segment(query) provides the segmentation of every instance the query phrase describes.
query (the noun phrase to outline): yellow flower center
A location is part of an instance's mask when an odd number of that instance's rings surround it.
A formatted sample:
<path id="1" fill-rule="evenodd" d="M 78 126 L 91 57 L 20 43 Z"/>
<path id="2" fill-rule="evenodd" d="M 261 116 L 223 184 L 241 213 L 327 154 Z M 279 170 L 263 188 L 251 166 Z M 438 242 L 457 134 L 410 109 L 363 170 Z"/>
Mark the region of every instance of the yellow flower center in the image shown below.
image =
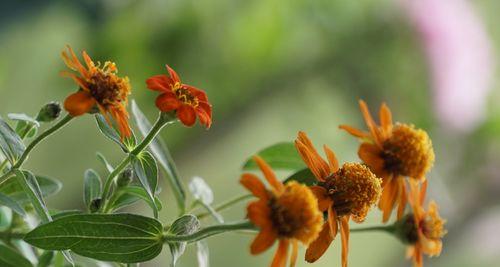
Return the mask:
<path id="1" fill-rule="evenodd" d="M 434 160 L 434 153 L 431 140 L 426 132 L 420 129 L 415 129 L 414 125 L 398 124 L 393 128 L 391 137 L 383 143 L 383 148 L 382 157 L 385 163 L 384 168 L 390 172 L 399 175 L 407 176 L 418 179 L 422 178 L 430 169 L 432 167 Z"/>
<path id="2" fill-rule="evenodd" d="M 382 189 L 381 186 L 381 180 L 374 175 L 365 165 L 358 163 L 345 163 L 338 171 L 327 178 L 325 182 L 318 184 L 325 188 L 332 199 L 334 203 L 334 208 L 336 212 L 337 216 L 352 215 L 353 220 L 357 222 L 363 222 L 368 212 L 373 205 L 377 202 L 380 197 Z"/>
<path id="3" fill-rule="evenodd" d="M 440 217 L 437 213 L 438 212 L 431 212 L 426 214 L 421 223 L 422 231 L 422 232 L 427 238 L 437 240 L 437 239 L 441 239 L 447 232 L 444 227 L 444 225 L 446 221 Z"/>
<path id="4" fill-rule="evenodd" d="M 111 62 L 106 62 L 103 68 L 95 67 L 90 70 L 90 77 L 87 82 L 90 93 L 95 100 L 100 104 L 105 107 L 118 105 L 127 101 L 127 97 L 130 93 L 131 86 L 127 77 L 123 78 L 119 77 L 115 74 L 117 71 L 115 64 Z"/>
<path id="5" fill-rule="evenodd" d="M 177 81 L 172 88 L 172 90 L 175 94 L 177 98 L 178 99 L 185 104 L 192 106 L 196 108 L 199 104 L 199 101 L 197 97 L 193 96 L 191 92 L 186 88 L 183 88 L 181 84 Z"/>
<path id="6" fill-rule="evenodd" d="M 323 221 L 323 217 L 318 208 L 317 201 L 315 197 L 308 187 L 295 182 L 291 182 L 285 185 L 285 189 L 283 193 L 277 196 L 273 196 L 269 201 L 269 205 L 271 212 L 271 220 L 274 228 L 277 232 L 279 237 L 286 238 L 293 238 L 298 240 L 307 245 L 315 239 L 316 239 L 322 227 Z"/>

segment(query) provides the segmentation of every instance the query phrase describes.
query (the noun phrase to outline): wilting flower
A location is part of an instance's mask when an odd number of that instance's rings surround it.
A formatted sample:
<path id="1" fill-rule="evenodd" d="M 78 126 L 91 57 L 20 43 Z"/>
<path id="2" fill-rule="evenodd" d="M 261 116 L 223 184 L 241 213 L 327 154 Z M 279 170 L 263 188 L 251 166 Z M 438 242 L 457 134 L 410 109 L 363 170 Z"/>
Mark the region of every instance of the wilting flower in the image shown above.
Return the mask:
<path id="1" fill-rule="evenodd" d="M 419 267 L 423 266 L 423 254 L 431 256 L 439 256 L 442 249 L 442 239 L 446 232 L 444 225 L 447 222 L 439 216 L 437 204 L 433 201 L 430 202 L 427 211 L 423 207 L 423 203 L 425 198 L 426 182 L 422 188 L 415 180 L 410 183 L 410 203 L 414 213 L 404 217 L 395 224 L 397 234 L 404 242 L 409 244 L 407 252 L 407 256 L 413 259 L 414 265 L 415 267 Z"/>
<path id="2" fill-rule="evenodd" d="M 286 266 L 288 255 L 288 247 L 292 245 L 291 261 L 290 266 L 294 266 L 296 261 L 298 251 L 298 242 L 308 245 L 317 237 L 321 229 L 323 217 L 319 210 L 317 201 L 310 189 L 306 186 L 293 181 L 283 185 L 276 177 L 273 171 L 267 163 L 257 155 L 254 158 L 265 177 L 271 188 L 267 189 L 257 176 L 249 173 L 243 174 L 240 181 L 258 200 L 251 202 L 247 208 L 248 217 L 253 224 L 260 228 L 260 232 L 251 244 L 251 253 L 255 255 L 263 252 L 272 246 L 276 240 L 279 240 L 279 245 L 271 265 L 273 267 L 282 267 Z"/>
<path id="3" fill-rule="evenodd" d="M 379 203 L 379 207 L 383 213 L 383 222 L 387 222 L 391 214 L 394 207 L 398 204 L 398 208 L 397 219 L 401 218 L 407 203 L 408 196 L 404 177 L 422 181 L 425 180 L 425 175 L 432 167 L 434 160 L 434 153 L 431 140 L 426 132 L 411 125 L 399 123 L 393 124 L 391 112 L 385 103 L 381 105 L 379 113 L 380 119 L 380 125 L 376 124 L 371 115 L 365 102 L 361 100 L 359 102 L 362 114 L 370 132 L 362 131 L 346 125 L 341 125 L 340 128 L 345 130 L 352 135 L 359 138 L 362 142 L 359 148 L 358 153 L 359 157 L 364 161 L 377 176 L 383 178 L 383 192 Z"/>
<path id="4" fill-rule="evenodd" d="M 192 86 L 182 83 L 177 73 L 167 65 L 166 67 L 169 73 L 169 77 L 165 75 L 158 75 L 148 78 L 146 82 L 149 89 L 157 91 L 161 93 L 156 100 L 156 106 L 163 112 L 167 112 L 176 111 L 177 116 L 184 125 L 191 126 L 196 122 L 197 115 L 201 124 L 208 128 L 211 126 L 212 120 L 212 108 L 208 100 L 205 92 Z"/>
<path id="5" fill-rule="evenodd" d="M 80 88 L 80 90 L 68 96 L 64 103 L 64 107 L 71 116 L 79 116 L 92 111 L 97 107 L 100 112 L 106 119 L 111 126 L 112 124 L 108 115 L 109 115 L 115 120 L 122 137 L 130 137 L 131 131 L 128 122 L 128 114 L 126 107 L 131 89 L 128 77 L 120 77 L 116 75 L 118 70 L 114 62 L 106 61 L 102 67 L 99 63 L 96 65 L 85 51 L 81 52 L 86 66 L 81 63 L 70 46 L 67 51 L 62 51 L 62 57 L 67 67 L 79 74 L 65 71 L 61 74 L 71 77 L 77 84 Z"/>
<path id="6" fill-rule="evenodd" d="M 325 252 L 337 234 L 340 229 L 342 244 L 342 266 L 347 266 L 347 260 L 349 236 L 349 221 L 351 217 L 355 222 L 360 223 L 364 221 L 369 210 L 378 200 L 381 194 L 381 181 L 364 165 L 357 163 L 346 163 L 340 168 L 334 152 L 326 146 L 323 147 L 328 160 L 328 163 L 321 157 L 314 147 L 312 143 L 305 133 L 299 132 L 298 138 L 295 142 L 296 147 L 303 160 L 317 179 L 317 185 L 310 187 L 317 199 L 320 211 L 327 212 L 328 219 L 324 224 L 322 230 L 317 239 L 310 244 L 306 252 L 305 260 L 309 262 L 313 262 L 319 259 Z"/>

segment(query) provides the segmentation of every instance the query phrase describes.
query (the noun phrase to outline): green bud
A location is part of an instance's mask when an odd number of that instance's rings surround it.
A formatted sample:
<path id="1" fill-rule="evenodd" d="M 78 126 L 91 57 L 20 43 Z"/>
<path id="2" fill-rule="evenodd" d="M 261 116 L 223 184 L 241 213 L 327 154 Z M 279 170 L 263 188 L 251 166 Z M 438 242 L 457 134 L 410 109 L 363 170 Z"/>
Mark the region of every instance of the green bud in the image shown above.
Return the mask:
<path id="1" fill-rule="evenodd" d="M 56 119 L 60 116 L 61 112 L 61 105 L 57 102 L 52 101 L 43 106 L 40 110 L 37 115 L 36 120 L 40 122 L 50 122 Z"/>
<path id="2" fill-rule="evenodd" d="M 97 212 L 100 208 L 102 204 L 102 199 L 100 198 L 95 198 L 97 199 L 93 199 L 90 204 L 89 208 L 91 212 L 92 213 L 93 213 Z"/>
<path id="3" fill-rule="evenodd" d="M 128 185 L 132 182 L 134 173 L 132 169 L 130 168 L 128 168 L 121 172 L 117 180 L 117 186 L 120 187 L 124 187 Z"/>
<path id="4" fill-rule="evenodd" d="M 399 220 L 398 221 L 394 223 L 394 232 L 395 236 L 399 238 L 403 243 L 408 244 L 413 244 L 417 242 L 418 240 L 418 235 L 414 218 L 414 214 L 407 214 Z"/>

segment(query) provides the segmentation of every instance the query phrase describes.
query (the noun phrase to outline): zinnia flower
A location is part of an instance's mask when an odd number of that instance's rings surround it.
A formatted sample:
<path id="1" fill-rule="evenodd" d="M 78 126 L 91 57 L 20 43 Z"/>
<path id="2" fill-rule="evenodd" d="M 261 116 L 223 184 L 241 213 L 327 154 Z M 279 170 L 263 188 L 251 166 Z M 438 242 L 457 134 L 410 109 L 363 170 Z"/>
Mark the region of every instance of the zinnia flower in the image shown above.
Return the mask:
<path id="1" fill-rule="evenodd" d="M 393 208 L 398 204 L 397 218 L 400 219 L 404 212 L 407 202 L 408 196 L 404 177 L 410 177 L 413 179 L 421 181 L 425 180 L 425 175 L 432 167 L 434 160 L 434 153 L 431 140 L 426 132 L 411 125 L 399 123 L 393 124 L 391 112 L 385 103 L 381 105 L 379 113 L 380 119 L 380 125 L 376 124 L 371 115 L 365 102 L 360 99 L 359 103 L 364 119 L 368 127 L 369 132 L 362 131 L 346 125 L 341 125 L 340 128 L 345 130 L 352 135 L 359 138 L 362 142 L 359 148 L 358 153 L 359 157 L 364 161 L 377 176 L 383 178 L 383 192 L 379 203 L 379 207 L 383 213 L 383 222 L 387 222 L 391 215 Z"/>
<path id="2" fill-rule="evenodd" d="M 310 244 L 306 252 L 305 260 L 309 262 L 314 262 L 320 258 L 325 252 L 337 234 L 340 229 L 342 244 L 342 266 L 347 266 L 347 261 L 349 237 L 349 222 L 350 218 L 359 223 L 363 222 L 371 206 L 375 205 L 381 194 L 381 181 L 364 165 L 357 163 L 346 163 L 340 168 L 334 152 L 326 146 L 323 147 L 328 160 L 328 163 L 321 157 L 314 147 L 310 140 L 304 132 L 299 132 L 297 140 L 295 142 L 296 147 L 303 160 L 317 179 L 317 185 L 310 187 L 317 199 L 320 211 L 327 213 L 327 219 L 318 238 Z"/>
<path id="3" fill-rule="evenodd" d="M 438 205 L 433 201 L 430 202 L 426 211 L 423 207 L 423 203 L 425 198 L 426 184 L 422 187 L 416 182 L 412 181 L 410 184 L 410 203 L 414 212 L 407 217 L 406 216 L 400 221 L 396 223 L 403 230 L 401 234 L 404 241 L 410 244 L 407 251 L 407 256 L 413 259 L 414 265 L 416 267 L 423 267 L 423 254 L 431 256 L 439 256 L 442 249 L 442 239 L 446 233 L 444 225 L 447 222 L 441 218 L 438 212 Z"/>
<path id="4" fill-rule="evenodd" d="M 115 120 L 122 137 L 131 137 L 131 131 L 128 122 L 128 114 L 126 107 L 131 89 L 128 77 L 123 78 L 116 75 L 118 70 L 114 62 L 106 61 L 102 67 L 98 64 L 96 65 L 85 51 L 81 52 L 86 66 L 82 65 L 71 47 L 67 46 L 68 51 L 62 51 L 62 57 L 67 67 L 79 74 L 65 71 L 61 74 L 71 77 L 77 84 L 80 88 L 80 90 L 68 96 L 64 102 L 64 108 L 72 116 L 79 116 L 89 112 L 93 112 L 96 107 L 106 119 L 111 126 L 112 124 L 108 115 L 109 115 Z"/>
<path id="5" fill-rule="evenodd" d="M 211 126 L 212 120 L 212 108 L 208 100 L 205 92 L 192 86 L 182 83 L 177 73 L 167 65 L 166 67 L 169 73 L 169 77 L 165 75 L 158 75 L 148 78 L 146 82 L 149 89 L 157 91 L 161 93 L 156 100 L 156 106 L 163 112 L 168 112 L 175 111 L 180 121 L 187 126 L 192 126 L 196 121 L 196 117 L 198 117 L 201 124 L 208 128 Z"/>
<path id="6" fill-rule="evenodd" d="M 295 266 L 298 251 L 298 242 L 308 245 L 317 237 L 321 229 L 323 217 L 318 208 L 318 204 L 314 195 L 308 187 L 293 181 L 283 185 L 276 177 L 273 171 L 267 163 L 257 155 L 254 158 L 265 177 L 271 188 L 267 189 L 257 176 L 249 173 L 243 174 L 241 178 L 240 183 L 259 199 L 248 204 L 247 211 L 249 220 L 256 226 L 260 228 L 260 232 L 251 244 L 250 250 L 253 255 L 259 254 L 265 251 L 273 245 L 279 239 L 279 245 L 271 265 L 273 267 L 282 267 L 286 266 L 289 246 L 292 245 L 292 251 L 291 255 L 290 266 Z"/>

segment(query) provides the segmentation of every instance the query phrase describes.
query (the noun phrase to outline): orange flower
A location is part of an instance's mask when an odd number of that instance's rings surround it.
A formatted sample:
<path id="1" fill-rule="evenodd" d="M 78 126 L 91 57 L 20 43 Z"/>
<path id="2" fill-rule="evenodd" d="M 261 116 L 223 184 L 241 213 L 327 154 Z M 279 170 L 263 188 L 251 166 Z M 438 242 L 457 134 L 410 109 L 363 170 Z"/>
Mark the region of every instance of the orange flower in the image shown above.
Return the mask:
<path id="1" fill-rule="evenodd" d="M 273 245 L 279 239 L 279 245 L 271 265 L 273 267 L 282 267 L 286 266 L 289 245 L 292 244 L 292 251 L 291 255 L 290 266 L 295 266 L 298 251 L 298 241 L 307 245 L 317 237 L 321 229 L 323 217 L 318 208 L 317 202 L 313 194 L 309 188 L 296 182 L 290 182 L 286 184 L 282 184 L 276 177 L 273 171 L 267 163 L 256 155 L 254 158 L 269 184 L 271 185 L 271 190 L 267 189 L 257 176 L 249 173 L 243 174 L 241 178 L 240 183 L 259 199 L 248 204 L 247 211 L 249 220 L 256 226 L 260 228 L 260 232 L 252 243 L 250 248 L 253 255 L 259 254 L 265 251 Z"/>
<path id="2" fill-rule="evenodd" d="M 167 65 L 167 69 L 170 77 L 163 75 L 158 75 L 148 78 L 146 82 L 149 89 L 161 92 L 161 93 L 156 100 L 156 106 L 163 112 L 176 111 L 177 116 L 184 125 L 191 126 L 196 122 L 196 116 L 198 116 L 201 124 L 208 128 L 211 126 L 212 120 L 212 108 L 208 100 L 205 92 L 192 86 L 181 83 L 180 78 L 174 70 Z"/>
<path id="3" fill-rule="evenodd" d="M 391 215 L 393 208 L 398 205 L 397 219 L 401 219 L 408 200 L 406 185 L 403 177 L 410 177 L 413 179 L 422 181 L 425 180 L 425 174 L 429 171 L 433 164 L 434 160 L 434 153 L 431 140 L 425 131 L 416 128 L 412 125 L 398 123 L 393 125 L 391 112 L 385 103 L 381 105 L 379 113 L 380 119 L 380 125 L 376 124 L 371 115 L 365 102 L 360 99 L 359 104 L 364 118 L 370 132 L 362 131 L 346 125 L 341 125 L 340 128 L 345 130 L 352 135 L 359 138 L 362 142 L 359 148 L 358 153 L 359 157 L 364 161 L 377 176 L 383 178 L 383 192 L 379 203 L 379 207 L 383 213 L 383 222 L 387 222 Z"/>
<path id="4" fill-rule="evenodd" d="M 81 89 L 65 98 L 64 106 L 65 110 L 72 116 L 79 116 L 89 112 L 94 112 L 95 106 L 106 119 L 111 126 L 112 124 L 108 115 L 112 117 L 117 124 L 122 137 L 131 137 L 131 131 L 128 122 L 128 114 L 126 107 L 131 89 L 128 77 L 118 77 L 116 74 L 118 70 L 115 63 L 107 61 L 101 68 L 100 63 L 96 65 L 84 50 L 82 53 L 86 66 L 82 65 L 70 46 L 67 46 L 68 51 L 62 51 L 62 57 L 67 67 L 79 74 L 65 71 L 61 74 L 71 77 Z"/>
<path id="5" fill-rule="evenodd" d="M 303 160 L 317 179 L 317 185 L 310 187 L 317 199 L 320 211 L 327 213 L 328 220 L 324 223 L 322 230 L 317 239 L 311 243 L 306 252 L 305 260 L 309 262 L 314 262 L 320 258 L 326 251 L 340 229 L 342 244 L 342 266 L 346 267 L 348 262 L 349 222 L 350 218 L 359 223 L 363 222 L 369 210 L 379 199 L 381 192 L 381 181 L 364 165 L 357 163 L 346 163 L 340 168 L 336 157 L 333 151 L 328 147 L 324 145 L 324 150 L 328 160 L 327 163 L 318 153 L 310 140 L 304 132 L 299 132 L 297 140 L 295 142 L 296 147 Z"/>
<path id="6" fill-rule="evenodd" d="M 447 232 L 444 228 L 445 220 L 440 217 L 437 204 L 433 201 L 430 202 L 427 211 L 423 207 L 423 203 L 425 198 L 426 182 L 421 189 L 419 184 L 413 181 L 409 183 L 411 187 L 410 194 L 410 203 L 412 206 L 413 212 L 413 216 L 409 217 L 405 222 L 411 226 L 406 229 L 413 229 L 405 235 L 407 235 L 406 239 L 410 244 L 410 245 L 407 251 L 407 256 L 412 258 L 415 267 L 423 267 L 423 254 L 426 254 L 430 256 L 439 256 L 442 249 L 442 239 Z"/>

